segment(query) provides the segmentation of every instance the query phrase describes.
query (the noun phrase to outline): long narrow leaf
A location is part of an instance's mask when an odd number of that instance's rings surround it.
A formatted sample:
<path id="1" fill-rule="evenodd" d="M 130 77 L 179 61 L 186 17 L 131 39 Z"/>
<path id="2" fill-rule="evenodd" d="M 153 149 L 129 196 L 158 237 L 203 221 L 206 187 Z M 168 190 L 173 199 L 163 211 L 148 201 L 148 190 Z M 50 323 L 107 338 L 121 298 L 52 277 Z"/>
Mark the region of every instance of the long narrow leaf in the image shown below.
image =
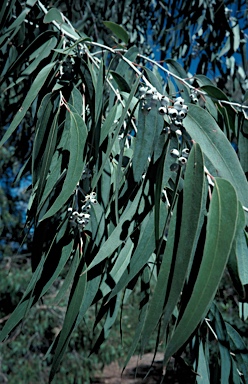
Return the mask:
<path id="1" fill-rule="evenodd" d="M 36 97 L 40 91 L 50 73 L 56 64 L 56 62 L 52 62 L 52 63 L 47 64 L 39 73 L 35 79 L 27 94 L 27 95 L 23 102 L 22 106 L 17 113 L 14 118 L 4 135 L 0 142 L 0 146 L 2 146 L 8 139 L 19 125 L 24 117 L 27 111 Z"/>
<path id="2" fill-rule="evenodd" d="M 73 285 L 66 314 L 64 321 L 63 327 L 59 336 L 58 341 L 53 359 L 52 365 L 49 378 L 49 382 L 52 381 L 62 359 L 66 348 L 69 342 L 70 336 L 73 331 L 74 330 L 79 311 L 84 295 L 85 288 L 86 284 L 86 274 L 82 274 L 82 270 L 80 268 L 81 263 L 79 265 Z M 79 253 L 77 251 L 74 257 L 79 258 Z"/>
<path id="3" fill-rule="evenodd" d="M 205 199 L 206 198 L 205 189 L 203 155 L 198 144 L 197 144 L 192 147 L 188 161 L 185 174 L 185 179 L 183 193 L 183 200 L 182 217 L 180 230 L 180 234 L 175 261 L 173 273 L 167 295 L 167 300 L 164 311 L 163 320 L 165 328 L 168 323 L 179 298 L 187 275 L 192 254 L 195 250 L 203 222 Z"/>
<path id="4" fill-rule="evenodd" d="M 239 199 L 244 206 L 248 207 L 248 184 L 244 173 L 240 164 L 237 156 L 233 148 L 222 131 L 221 130 L 216 122 L 207 111 L 197 106 L 190 106 L 188 114 L 184 121 L 185 127 L 191 136 L 193 140 L 200 144 L 201 149 L 213 165 L 216 170 L 217 175 L 224 178 L 230 182 L 236 190 Z"/>
<path id="5" fill-rule="evenodd" d="M 164 361 L 166 362 L 170 356 L 174 354 L 187 340 L 191 335 L 207 312 L 215 294 L 228 259 L 236 230 L 236 226 L 238 214 L 238 204 L 236 192 L 229 182 L 223 179 L 216 178 L 215 187 L 210 205 L 209 216 L 207 226 L 207 233 L 203 257 L 198 275 L 194 287 L 192 294 L 172 337 L 166 347 Z"/>
<path id="6" fill-rule="evenodd" d="M 62 190 L 51 207 L 44 216 L 43 220 L 55 214 L 65 203 L 71 195 L 80 179 L 84 166 L 83 158 L 84 146 L 86 141 L 87 133 L 87 128 L 82 118 L 76 113 L 70 112 L 70 155 L 68 167 Z"/>

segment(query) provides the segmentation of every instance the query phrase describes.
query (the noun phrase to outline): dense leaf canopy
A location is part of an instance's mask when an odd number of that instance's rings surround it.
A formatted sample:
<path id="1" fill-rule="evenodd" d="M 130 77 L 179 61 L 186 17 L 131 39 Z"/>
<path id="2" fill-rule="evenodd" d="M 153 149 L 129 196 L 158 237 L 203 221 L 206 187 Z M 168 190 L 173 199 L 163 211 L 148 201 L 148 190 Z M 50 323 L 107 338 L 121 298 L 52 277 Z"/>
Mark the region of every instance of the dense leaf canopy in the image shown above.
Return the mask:
<path id="1" fill-rule="evenodd" d="M 5 174 L 16 172 L 16 181 L 31 179 L 30 195 L 24 232 L 32 238 L 31 258 L 33 274 L 19 303 L 1 331 L 2 341 L 20 324 L 34 305 L 60 281 L 58 297 L 66 296 L 68 300 L 63 326 L 50 347 L 53 358 L 49 380 L 54 378 L 73 332 L 82 321 L 92 306 L 96 308 L 93 328 L 94 340 L 91 351 L 97 353 L 103 342 L 107 339 L 124 303 L 134 294 L 140 298 L 136 329 L 126 362 L 139 347 L 141 354 L 155 331 L 158 343 L 164 346 L 164 367 L 172 356 L 179 356 L 188 345 L 193 351 L 190 364 L 199 375 L 206 374 L 210 383 L 207 365 L 207 338 L 213 336 L 220 341 L 218 349 L 221 382 L 247 382 L 247 354 L 239 350 L 242 340 L 232 326 L 223 321 L 220 310 L 213 300 L 227 266 L 241 307 L 245 312 L 247 304 L 248 265 L 247 252 L 248 190 L 246 175 L 248 171 L 247 146 L 247 23 L 245 3 L 224 1 L 156 1 L 150 2 L 115 1 L 87 2 L 83 1 L 53 2 L 5 0 L 0 11 L 1 112 L 1 160 Z M 6 213 L 2 221 L 2 233 L 6 243 L 8 230 Z M 244 375 L 246 381 L 237 380 L 237 369 Z M 229 353 L 235 349 L 236 357 Z M 212 333 L 206 332 L 206 324 Z"/>

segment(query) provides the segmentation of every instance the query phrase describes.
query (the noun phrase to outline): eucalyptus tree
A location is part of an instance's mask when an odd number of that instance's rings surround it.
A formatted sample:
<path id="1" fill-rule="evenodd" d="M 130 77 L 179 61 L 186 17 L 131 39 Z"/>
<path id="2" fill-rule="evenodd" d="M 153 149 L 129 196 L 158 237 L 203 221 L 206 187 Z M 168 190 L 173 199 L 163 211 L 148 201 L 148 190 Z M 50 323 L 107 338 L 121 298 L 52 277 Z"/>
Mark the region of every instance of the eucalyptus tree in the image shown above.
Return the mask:
<path id="1" fill-rule="evenodd" d="M 247 171 L 247 125 L 245 47 L 245 24 L 231 14 L 234 9 L 217 2 L 183 2 L 174 8 L 171 1 L 137 4 L 144 13 L 135 20 L 138 11 L 131 2 L 112 2 L 118 11 L 104 19 L 102 25 L 114 35 L 114 47 L 109 37 L 98 36 L 100 21 L 96 4 L 73 2 L 67 10 L 65 3 L 57 2 L 51 9 L 40 1 L 29 0 L 24 3 L 5 0 L 0 12 L 1 30 L 0 44 L 2 69 L 1 75 L 3 136 L 0 143 L 1 147 L 10 142 L 20 150 L 22 143 L 26 144 L 25 160 L 16 179 L 28 173 L 32 175 L 26 229 L 33 230 L 32 277 L 21 300 L 1 331 L 2 341 L 27 317 L 29 311 L 60 278 L 59 298 L 69 295 L 63 326 L 47 352 L 53 355 L 50 380 L 54 378 L 73 332 L 93 305 L 96 309 L 93 330 L 100 324 L 102 329 L 96 336 L 91 351 L 96 353 L 109 334 L 125 303 L 135 294 L 140 297 L 139 314 L 136 320 L 136 329 L 125 364 L 137 349 L 141 354 L 152 335 L 156 335 L 157 345 L 164 345 L 164 369 L 172 356 L 179 357 L 185 349 L 190 356 L 189 363 L 196 373 L 196 382 L 203 378 L 210 383 L 208 348 L 213 336 L 218 346 L 215 365 L 219 364 L 221 382 L 246 382 L 248 377 L 247 350 L 244 342 L 236 330 L 222 318 L 221 311 L 214 299 L 224 271 L 228 268 L 245 317 L 247 309 L 246 287 L 248 282 L 247 239 L 248 184 L 245 175 Z M 241 85 L 238 102 L 216 86 L 215 78 L 206 77 L 210 69 L 233 82 L 234 90 Z M 152 56 L 142 51 L 143 38 L 149 31 L 160 45 L 162 63 Z M 189 75 L 197 55 L 199 73 Z M 74 11 L 79 4 L 82 20 L 76 20 Z M 242 59 L 237 65 L 232 59 L 235 51 Z M 92 17 L 94 29 L 90 29 L 89 18 Z M 222 17 L 224 28 L 216 22 Z M 149 26 L 142 17 L 148 16 L 150 21 Z M 120 15 L 121 5 L 123 9 L 123 20 Z M 232 146 L 238 145 L 237 154 Z"/>

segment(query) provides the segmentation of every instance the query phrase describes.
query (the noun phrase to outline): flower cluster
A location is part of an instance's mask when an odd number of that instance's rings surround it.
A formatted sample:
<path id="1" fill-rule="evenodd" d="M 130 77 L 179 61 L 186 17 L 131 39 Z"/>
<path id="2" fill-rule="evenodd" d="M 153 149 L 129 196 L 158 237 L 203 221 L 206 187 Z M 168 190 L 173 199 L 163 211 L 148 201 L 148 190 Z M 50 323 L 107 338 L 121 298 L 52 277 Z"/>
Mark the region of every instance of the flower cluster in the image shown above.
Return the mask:
<path id="1" fill-rule="evenodd" d="M 71 225 L 74 227 L 77 227 L 81 229 L 85 228 L 85 226 L 89 223 L 90 217 L 90 212 L 92 204 L 96 204 L 97 202 L 96 197 L 96 193 L 94 192 L 89 193 L 91 194 L 85 195 L 84 196 L 85 198 L 82 202 L 82 204 L 80 210 L 75 210 L 71 207 L 68 208 L 68 212 L 70 213 L 70 217 L 69 217 Z"/>
<path id="2" fill-rule="evenodd" d="M 188 110 L 188 106 L 184 103 L 184 99 L 182 97 L 178 97 L 174 100 L 169 99 L 167 96 L 161 94 L 154 88 L 142 87 L 139 89 L 140 93 L 142 102 L 142 109 L 145 113 L 149 112 L 152 108 L 156 107 L 158 109 L 158 113 L 163 116 L 168 116 L 170 125 L 170 130 L 175 132 L 181 129 L 183 120 L 187 115 Z"/>
<path id="3" fill-rule="evenodd" d="M 198 102 L 197 91 L 196 90 L 192 90 L 190 94 L 191 101 L 195 104 Z"/>
<path id="4" fill-rule="evenodd" d="M 170 168 L 172 172 L 173 171 L 176 171 L 181 167 L 186 165 L 190 150 L 188 148 L 184 148 L 181 152 L 181 155 L 179 151 L 180 150 L 173 148 L 170 152 L 171 156 L 176 159 L 176 162 L 171 164 Z"/>

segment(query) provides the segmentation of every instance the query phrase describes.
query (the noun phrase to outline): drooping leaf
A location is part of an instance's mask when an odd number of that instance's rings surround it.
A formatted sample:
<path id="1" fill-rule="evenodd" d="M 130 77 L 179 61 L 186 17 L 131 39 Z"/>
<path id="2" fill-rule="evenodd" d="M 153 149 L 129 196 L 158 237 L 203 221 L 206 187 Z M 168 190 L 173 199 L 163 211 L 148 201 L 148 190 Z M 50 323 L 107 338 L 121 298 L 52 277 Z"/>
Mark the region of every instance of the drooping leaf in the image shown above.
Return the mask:
<path id="1" fill-rule="evenodd" d="M 148 112 L 148 113 L 143 110 L 141 106 L 140 107 L 138 117 L 137 132 L 134 151 L 133 160 L 133 166 L 134 180 L 138 182 L 141 178 L 144 171 L 145 172 L 148 166 L 149 157 L 151 157 L 153 152 L 154 144 L 154 140 L 156 129 L 157 124 L 161 124 L 161 117 L 155 108 Z"/>
<path id="2" fill-rule="evenodd" d="M 125 270 L 123 274 L 112 291 L 109 298 L 111 298 L 115 295 L 131 281 L 142 269 L 148 261 L 152 254 L 155 248 L 155 238 L 154 221 L 153 223 L 154 217 L 154 211 L 148 214 L 146 218 L 143 222 L 143 227 L 141 230 L 140 239 L 133 254 L 131 259 L 129 268 Z"/>
<path id="3" fill-rule="evenodd" d="M 192 147 L 186 168 L 183 192 L 183 201 L 182 214 L 179 239 L 175 258 L 174 267 L 168 289 L 167 298 L 163 316 L 164 328 L 168 323 L 179 298 L 190 266 L 190 261 L 194 254 L 199 237 L 204 218 L 206 194 L 204 175 L 204 170 L 203 155 L 198 143 Z M 189 222 L 192 224 L 189 226 Z"/>
<path id="4" fill-rule="evenodd" d="M 110 256 L 126 239 L 130 234 L 133 228 L 133 226 L 127 228 L 127 232 L 125 229 L 125 224 L 129 224 L 131 222 L 134 215 L 137 209 L 141 196 L 142 190 L 140 189 L 135 197 L 133 201 L 125 210 L 122 215 L 118 224 L 111 234 L 102 246 L 92 262 L 90 264 L 88 267 L 88 270 L 92 268 L 99 263 Z M 124 230 L 125 236 L 124 238 L 122 234 Z"/>
<path id="5" fill-rule="evenodd" d="M 207 359 L 204 352 L 203 344 L 201 341 L 199 348 L 198 363 L 197 370 L 197 374 L 196 378 L 197 384 L 210 384 L 208 367 L 207 366 Z"/>
<path id="6" fill-rule="evenodd" d="M 218 176 L 227 179 L 233 186 L 236 190 L 239 199 L 244 206 L 248 208 L 248 184 L 245 176 L 236 154 L 233 148 L 215 121 L 207 111 L 197 106 L 190 105 L 188 116 L 184 120 L 184 126 L 194 141 L 200 144 L 202 150 L 214 167 Z"/>
<path id="7" fill-rule="evenodd" d="M 176 61 L 172 59 L 170 59 L 165 60 L 165 61 L 168 66 L 169 70 L 175 75 L 178 77 L 174 80 L 177 85 L 179 92 L 182 91 L 182 97 L 184 98 L 185 102 L 190 102 L 190 98 L 189 94 L 188 89 L 183 83 L 180 79 L 185 79 L 183 80 L 187 81 L 188 76 L 187 74 L 180 64 Z"/>
<path id="8" fill-rule="evenodd" d="M 37 177 L 37 184 L 38 182 L 37 188 L 37 203 L 39 203 L 44 190 L 44 188 L 49 170 L 54 153 L 57 141 L 58 122 L 60 110 L 58 107 L 50 128 L 48 124 L 46 126 L 44 120 L 44 125 L 42 128 L 42 121 L 41 124 L 41 129 L 36 137 L 40 138 L 40 136 L 47 137 L 44 135 L 48 135 L 46 144 L 45 149 L 43 146 L 43 152 L 41 155 L 40 151 L 36 152 L 36 149 L 34 145 L 34 150 L 33 154 L 34 158 L 33 164 L 37 163 L 37 156 L 38 158 L 38 170 L 33 169 L 34 175 L 37 176 L 33 178 L 35 182 Z M 51 110 L 48 108 L 48 112 Z M 38 151 L 41 148 L 37 148 Z M 45 128 L 45 133 L 43 128 Z"/>
<path id="9" fill-rule="evenodd" d="M 229 383 L 229 379 L 231 371 L 231 361 L 229 341 L 225 323 L 219 311 L 218 310 L 217 305 L 213 303 L 210 309 L 210 314 L 209 314 L 211 321 L 211 325 L 213 325 L 213 327 L 217 335 L 218 339 L 218 346 L 220 351 L 221 363 L 221 384 Z"/>
<path id="10" fill-rule="evenodd" d="M 105 161 L 103 162 L 102 163 L 99 172 L 94 175 L 92 182 L 92 189 L 94 189 L 98 181 L 101 176 L 107 160 L 110 154 L 118 136 L 121 128 L 126 117 L 126 115 L 137 89 L 139 82 L 140 78 L 138 77 L 136 80 L 135 84 L 133 85 L 132 90 L 128 98 L 123 111 L 116 127 L 114 135 L 108 146 L 105 157 Z"/>
<path id="11" fill-rule="evenodd" d="M 202 319 L 206 314 L 212 301 L 217 289 L 225 267 L 229 256 L 236 231 L 236 226 L 238 214 L 238 204 L 236 192 L 230 183 L 223 179 L 216 178 L 215 182 L 215 186 L 209 210 L 209 215 L 207 225 L 207 232 L 203 256 L 197 278 L 191 296 L 170 340 L 166 347 L 164 361 L 167 362 L 168 358 L 174 354 L 188 339 L 194 331 Z"/>
<path id="12" fill-rule="evenodd" d="M 55 214 L 65 203 L 71 195 L 80 179 L 84 166 L 83 153 L 87 135 L 87 128 L 82 118 L 76 113 L 69 111 L 70 127 L 70 156 L 66 175 L 61 193 L 58 196 L 53 204 L 42 218 L 43 220 Z"/>
<path id="13" fill-rule="evenodd" d="M 234 355 L 235 355 L 235 359 L 237 362 L 238 368 L 243 375 L 244 379 L 248 377 L 248 351 L 244 341 L 240 335 L 230 324 L 226 322 L 226 326 L 230 341 L 231 350 Z"/>
<path id="14" fill-rule="evenodd" d="M 117 104 L 115 104 L 108 114 L 105 121 L 103 123 L 101 127 L 100 138 L 99 146 L 100 145 L 101 145 L 104 140 L 107 136 L 109 133 L 110 135 L 116 125 L 115 120 L 117 108 Z"/>
<path id="15" fill-rule="evenodd" d="M 36 97 L 40 91 L 50 73 L 56 64 L 56 62 L 52 62 L 52 63 L 47 64 L 39 73 L 35 79 L 26 96 L 21 107 L 15 116 L 7 130 L 0 142 L 0 146 L 4 144 L 12 134 L 19 125 L 24 117 L 27 111 Z"/>
<path id="16" fill-rule="evenodd" d="M 114 79 L 118 87 L 119 91 L 129 92 L 129 94 L 131 90 L 127 82 L 121 75 L 114 71 L 110 71 L 110 72 Z"/>
<path id="17" fill-rule="evenodd" d="M 144 288 L 141 293 L 140 300 L 140 312 L 138 318 L 138 322 L 135 328 L 135 333 L 132 339 L 132 343 L 127 354 L 126 359 L 123 365 L 123 372 L 130 359 L 134 353 L 137 347 L 140 340 L 144 325 L 148 308 L 149 304 L 149 300 L 147 299 L 147 295 L 149 295 L 148 288 L 150 281 L 150 276 L 148 272 L 148 267 L 144 269 L 142 276 L 142 280 L 144 283 Z"/>
<path id="18" fill-rule="evenodd" d="M 230 102 L 230 101 L 224 92 L 223 92 L 218 88 L 212 85 L 205 85 L 200 88 L 204 91 L 209 95 L 216 104 L 218 109 L 223 115 L 226 125 L 229 130 L 234 131 L 235 120 L 235 116 L 236 114 L 235 110 L 231 105 L 218 102 L 218 100 L 222 100 Z"/>
<path id="19" fill-rule="evenodd" d="M 177 205 L 176 205 L 171 219 L 165 252 L 162 257 L 162 262 L 160 268 L 158 277 L 154 292 L 149 304 L 147 315 L 145 321 L 144 328 L 142 334 L 141 345 L 143 351 L 151 335 L 158 323 L 162 315 L 163 310 L 165 301 L 166 292 L 168 288 L 170 271 L 172 267 L 174 246 L 176 229 Z"/>
<path id="20" fill-rule="evenodd" d="M 54 353 L 52 365 L 49 378 L 49 382 L 53 382 L 52 381 L 62 359 L 70 339 L 70 336 L 74 330 L 80 307 L 83 300 L 86 283 L 86 274 L 83 274 L 82 265 L 81 267 L 82 262 L 79 263 L 75 278 L 74 279 L 73 284 L 65 317 L 62 330 L 58 337 L 58 341 L 56 347 L 55 353 Z M 73 257 L 79 258 L 79 253 L 78 249 Z"/>

